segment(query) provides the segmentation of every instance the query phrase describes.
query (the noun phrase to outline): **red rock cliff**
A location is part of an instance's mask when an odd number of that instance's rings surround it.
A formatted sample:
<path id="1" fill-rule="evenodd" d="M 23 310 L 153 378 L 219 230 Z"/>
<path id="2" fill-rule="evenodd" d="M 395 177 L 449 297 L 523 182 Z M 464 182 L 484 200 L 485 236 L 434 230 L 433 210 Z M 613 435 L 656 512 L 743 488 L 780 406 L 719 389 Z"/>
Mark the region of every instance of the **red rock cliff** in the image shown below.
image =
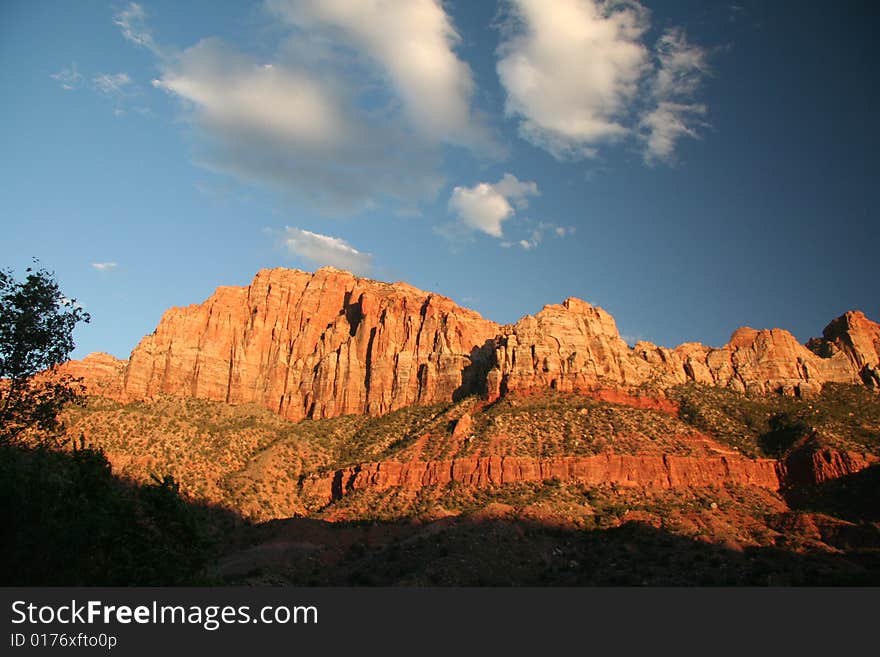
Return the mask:
<path id="1" fill-rule="evenodd" d="M 145 337 L 132 353 L 124 374 L 124 396 L 137 399 L 160 393 L 206 398 L 234 403 L 257 402 L 295 421 L 304 417 L 324 418 L 351 413 L 379 414 L 411 404 L 450 399 L 467 381 L 471 351 L 497 334 L 497 325 L 439 295 L 430 294 L 401 283 L 387 284 L 358 278 L 346 272 L 325 268 L 312 274 L 286 269 L 261 270 L 248 287 L 221 287 L 203 304 L 168 310 L 152 335 Z"/>
<path id="2" fill-rule="evenodd" d="M 822 339 L 812 340 L 809 347 L 800 344 L 789 332 L 779 329 L 759 330 L 743 327 L 734 332 L 728 344 L 720 348 L 711 348 L 698 343 L 686 343 L 674 349 L 659 347 L 647 342 L 638 342 L 632 350 L 620 337 L 613 319 L 607 312 L 576 299 L 567 299 L 563 305 L 549 305 L 536 315 L 523 318 L 499 337 L 496 353 L 497 364 L 488 375 L 489 395 L 496 396 L 510 390 L 551 388 L 565 390 L 647 385 L 659 390 L 690 381 L 735 389 L 741 392 L 803 394 L 818 392 L 825 382 L 880 384 L 880 327 L 860 313 L 850 313 L 832 322 Z"/>
<path id="3" fill-rule="evenodd" d="M 527 457 L 474 457 L 440 461 L 381 462 L 357 465 L 323 476 L 313 476 L 303 481 L 303 497 L 314 504 L 323 505 L 356 490 L 384 490 L 400 488 L 414 493 L 426 486 L 443 486 L 454 482 L 472 488 L 482 488 L 520 482 L 537 482 L 554 479 L 591 485 L 612 483 L 658 489 L 711 486 L 727 482 L 758 486 L 774 490 L 780 487 L 776 461 L 771 459 L 750 460 L 742 457 L 692 457 L 602 454 L 588 457 L 561 457 L 541 460 Z"/>
<path id="4" fill-rule="evenodd" d="M 129 401 L 166 393 L 237 403 L 254 401 L 291 419 L 331 417 L 349 413 L 380 414 L 412 404 L 447 401 L 470 392 L 484 392 L 491 398 L 512 390 L 623 391 L 645 384 L 657 392 L 686 381 L 761 393 L 780 392 L 799 394 L 817 392 L 825 382 L 861 383 L 880 388 L 880 326 L 854 311 L 831 322 L 822 336 L 803 346 L 786 330 L 738 328 L 727 345 L 715 349 L 694 342 L 670 349 L 639 341 L 632 349 L 620 337 L 613 318 L 605 311 L 572 297 L 504 328 L 446 298 L 400 283 L 390 284 L 358 278 L 346 272 L 324 267 L 313 274 L 289 269 L 261 270 L 247 287 L 220 287 L 205 303 L 167 310 L 156 330 L 140 342 L 126 363 L 103 354 L 68 364 L 96 393 Z"/>

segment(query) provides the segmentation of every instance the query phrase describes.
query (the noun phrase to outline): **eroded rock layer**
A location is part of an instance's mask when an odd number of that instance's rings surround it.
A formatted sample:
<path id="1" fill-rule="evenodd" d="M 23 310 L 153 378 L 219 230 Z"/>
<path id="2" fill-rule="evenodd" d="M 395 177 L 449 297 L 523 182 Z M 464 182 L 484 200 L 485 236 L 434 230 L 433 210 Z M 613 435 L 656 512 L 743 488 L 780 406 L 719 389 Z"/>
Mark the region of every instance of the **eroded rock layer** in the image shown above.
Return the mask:
<path id="1" fill-rule="evenodd" d="M 588 457 L 561 457 L 549 459 L 493 456 L 434 461 L 384 462 L 362 464 L 339 470 L 327 475 L 308 478 L 303 483 L 302 496 L 314 504 L 326 504 L 354 491 L 365 490 L 381 491 L 396 488 L 415 493 L 424 487 L 441 486 L 456 483 L 471 488 L 483 488 L 521 482 L 540 482 L 552 479 L 589 485 L 608 484 L 659 489 L 706 486 L 735 483 L 758 486 L 772 490 L 781 488 L 776 460 L 770 459 L 751 460 L 741 457 L 696 457 L 602 454 Z"/>

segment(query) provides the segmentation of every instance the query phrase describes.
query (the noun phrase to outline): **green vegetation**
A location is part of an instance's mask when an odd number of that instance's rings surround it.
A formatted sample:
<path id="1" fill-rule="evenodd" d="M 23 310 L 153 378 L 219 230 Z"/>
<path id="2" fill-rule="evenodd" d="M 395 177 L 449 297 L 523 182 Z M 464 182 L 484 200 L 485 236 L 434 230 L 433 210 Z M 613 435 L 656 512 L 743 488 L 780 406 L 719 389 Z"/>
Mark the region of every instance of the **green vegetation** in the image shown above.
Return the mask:
<path id="1" fill-rule="evenodd" d="M 437 460 L 468 456 L 506 455 L 534 457 L 587 456 L 600 453 L 700 455 L 737 452 L 750 457 L 781 457 L 807 434 L 823 445 L 880 454 L 880 402 L 873 392 L 854 386 L 827 386 L 823 395 L 805 400 L 776 396 L 752 398 L 727 390 L 692 385 L 675 388 L 669 395 L 680 404 L 680 416 L 599 401 L 579 395 L 554 392 L 541 396 L 509 396 L 487 406 L 474 397 L 447 404 L 409 407 L 378 417 L 350 416 L 292 423 L 261 407 L 172 397 L 123 404 L 92 397 L 84 407 L 70 407 L 63 416 L 72 436 L 84 434 L 91 443 L 105 450 L 117 473 L 146 485 L 157 474 L 172 474 L 188 499 L 208 500 L 258 520 L 312 513 L 298 493 L 301 478 L 375 460 Z M 401 498 L 389 506 L 382 518 L 418 513 L 418 501 Z M 457 420 L 469 412 L 473 425 L 467 436 L 453 436 Z M 443 491 L 454 501 L 454 489 Z"/>
<path id="2" fill-rule="evenodd" d="M 0 444 L 7 444 L 16 440 L 24 432 L 31 428 L 53 433 L 58 427 L 56 415 L 64 405 L 76 401 L 78 392 L 77 382 L 68 377 L 41 377 L 36 375 L 67 360 L 74 347 L 72 333 L 76 323 L 89 321 L 89 315 L 72 299 L 68 299 L 61 291 L 52 273 L 44 269 L 27 268 L 24 281 L 16 281 L 11 270 L 0 270 Z"/>
<path id="3" fill-rule="evenodd" d="M 253 405 L 236 406 L 206 400 L 163 397 L 150 401 L 124 404 L 93 396 L 84 405 L 67 408 L 62 415 L 71 435 L 85 435 L 91 443 L 105 451 L 118 474 L 140 483 L 148 483 L 157 472 L 170 474 L 179 482 L 183 493 L 190 499 L 212 501 L 256 519 L 288 516 L 303 510 L 298 498 L 298 482 L 301 475 L 395 456 L 446 407 L 442 406 L 414 406 L 376 418 L 350 416 L 321 420 L 287 421 L 266 409 Z"/>
<path id="4" fill-rule="evenodd" d="M 90 318 L 75 301 L 64 296 L 50 271 L 28 268 L 24 282 L 16 281 L 11 271 L 0 271 L 0 524 L 4 529 L 0 550 L 0 585 L 149 585 L 186 584 L 204 581 L 202 573 L 211 551 L 209 532 L 223 524 L 181 499 L 174 477 L 166 475 L 145 486 L 132 486 L 116 478 L 104 453 L 64 436 L 59 414 L 63 407 L 75 411 L 82 402 L 79 382 L 52 369 L 67 360 L 74 347 L 72 332 L 77 323 Z M 68 449 L 59 448 L 67 441 Z"/>
<path id="5" fill-rule="evenodd" d="M 780 457 L 801 437 L 815 431 L 822 444 L 842 450 L 865 452 L 880 455 L 880 395 L 862 386 L 839 384 L 827 384 L 820 395 L 800 399 L 777 395 L 757 396 L 751 397 L 726 389 L 689 384 L 672 390 L 669 396 L 680 403 L 680 418 L 696 428 L 751 457 Z"/>
<path id="6" fill-rule="evenodd" d="M 698 451 L 699 445 L 694 442 L 697 432 L 684 422 L 659 411 L 641 409 L 599 401 L 579 395 L 549 391 L 546 395 L 532 397 L 511 395 L 498 401 L 476 418 L 475 437 L 467 451 L 472 452 L 480 450 L 509 455 L 542 458 L 566 455 L 587 456 L 604 452 L 691 455 Z M 504 439 L 492 444 L 492 437 Z"/>
<path id="7" fill-rule="evenodd" d="M 481 488 L 458 485 L 354 491 L 316 513 L 300 497 L 300 478 L 363 462 L 505 452 L 520 440 L 527 446 L 519 455 L 591 454 L 605 449 L 689 453 L 700 448 L 703 433 L 723 446 L 758 455 L 785 452 L 792 437 L 808 426 L 841 445 L 877 444 L 871 428 L 877 403 L 857 388 L 830 387 L 822 397 L 805 400 L 781 398 L 751 399 L 726 391 L 697 388 L 673 391 L 683 403 L 683 419 L 566 394 L 506 399 L 487 407 L 471 397 L 449 405 L 405 408 L 378 418 L 350 417 L 291 423 L 259 407 L 169 397 L 125 405 L 97 398 L 65 412 L 65 423 L 104 449 L 118 471 L 141 483 L 135 490 L 157 485 L 150 475 L 166 471 L 179 483 L 186 513 L 196 513 L 195 537 L 175 544 L 177 534 L 156 537 L 158 554 L 174 553 L 178 545 L 199 546 L 189 563 L 200 568 L 160 577 L 259 584 L 741 584 L 870 583 L 880 555 L 870 545 L 879 538 L 874 525 L 856 526 L 837 518 L 863 522 L 863 515 L 843 515 L 839 486 L 816 492 L 802 508 L 836 515 L 824 521 L 820 542 L 809 520 L 799 521 L 790 500 L 756 487 L 727 485 L 713 488 L 654 491 L 609 485 L 592 487 L 554 480 Z M 282 542 L 291 547 L 276 559 L 231 573 L 211 563 L 213 554 L 235 552 L 230 540 L 245 548 L 271 540 L 271 527 L 284 532 Z M 217 522 L 197 500 L 208 500 L 253 520 L 291 519 L 227 532 L 220 548 L 208 530 Z M 457 421 L 465 411 L 473 418 L 468 439 L 452 438 Z M 593 441 L 581 450 L 570 442 L 575 431 L 592 430 Z M 498 425 L 525 427 L 512 440 Z M 641 432 L 623 439 L 629 422 Z M 232 522 L 216 509 L 222 522 Z"/>

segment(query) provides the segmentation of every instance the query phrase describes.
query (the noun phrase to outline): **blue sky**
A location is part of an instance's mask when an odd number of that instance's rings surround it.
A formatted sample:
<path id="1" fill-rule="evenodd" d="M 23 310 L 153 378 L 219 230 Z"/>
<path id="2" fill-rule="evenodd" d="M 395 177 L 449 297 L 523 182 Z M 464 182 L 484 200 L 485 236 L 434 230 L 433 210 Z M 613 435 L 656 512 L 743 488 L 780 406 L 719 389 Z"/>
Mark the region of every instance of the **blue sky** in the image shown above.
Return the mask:
<path id="1" fill-rule="evenodd" d="M 627 340 L 646 339 L 669 347 L 689 340 L 721 345 L 739 325 L 788 328 L 803 342 L 849 308 L 880 318 L 877 278 L 878 178 L 877 10 L 869 3 L 789 3 L 692 1 L 603 3 L 591 0 L 386 1 L 150 2 L 49 2 L 8 0 L 0 5 L 0 210 L 3 224 L 0 263 L 21 272 L 36 256 L 91 313 L 93 323 L 77 330 L 77 357 L 98 349 L 124 358 L 170 306 L 201 302 L 219 285 L 244 285 L 260 267 L 288 266 L 308 270 L 330 263 L 379 280 L 399 280 L 449 296 L 498 322 L 508 322 L 572 295 L 610 310 Z"/>

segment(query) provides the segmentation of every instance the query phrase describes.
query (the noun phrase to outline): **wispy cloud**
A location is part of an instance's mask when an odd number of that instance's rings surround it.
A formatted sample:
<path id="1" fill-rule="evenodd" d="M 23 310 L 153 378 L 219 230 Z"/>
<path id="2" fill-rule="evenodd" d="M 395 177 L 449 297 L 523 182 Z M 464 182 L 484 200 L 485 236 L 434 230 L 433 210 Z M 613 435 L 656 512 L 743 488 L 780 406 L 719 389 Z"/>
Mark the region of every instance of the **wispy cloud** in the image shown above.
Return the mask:
<path id="1" fill-rule="evenodd" d="M 476 230 L 497 238 L 503 238 L 502 224 L 513 216 L 517 210 L 527 207 L 527 197 L 538 195 L 539 191 L 536 182 L 521 182 L 513 174 L 505 173 L 501 180 L 493 184 L 483 182 L 471 187 L 455 186 L 448 203 L 449 210 L 456 215 L 460 222 L 469 229 Z"/>
<path id="2" fill-rule="evenodd" d="M 140 93 L 137 86 L 126 72 L 112 73 L 105 73 L 101 72 L 93 76 L 90 81 L 91 88 L 100 95 L 111 100 L 114 104 L 114 115 L 119 116 L 124 114 L 123 102 Z M 68 91 L 76 89 L 82 85 L 85 79 L 83 75 L 78 71 L 76 63 L 72 63 L 70 67 L 64 68 L 49 76 L 57 81 L 63 90 Z M 135 110 L 143 114 L 149 113 L 149 109 L 145 107 L 139 107 Z"/>
<path id="3" fill-rule="evenodd" d="M 113 103 L 113 114 L 118 117 L 124 115 L 130 106 L 133 99 L 141 95 L 141 90 L 126 72 L 113 73 L 99 73 L 91 79 L 92 87 L 99 95 Z M 148 115 L 150 111 L 147 107 L 140 106 L 133 109 L 143 115 Z"/>
<path id="4" fill-rule="evenodd" d="M 704 50 L 688 42 L 680 28 L 666 29 L 653 54 L 645 42 L 650 26 L 650 12 L 635 0 L 614 1 L 608 0 L 509 0 L 507 20 L 501 24 L 502 40 L 498 50 L 497 72 L 506 94 L 506 113 L 517 120 L 521 137 L 561 160 L 596 156 L 601 146 L 625 139 L 639 138 L 645 149 L 645 162 L 671 161 L 677 141 L 684 136 L 694 137 L 707 107 L 692 100 L 707 69 Z"/>
<path id="5" fill-rule="evenodd" d="M 321 234 L 294 227 L 286 227 L 282 237 L 284 245 L 291 255 L 304 259 L 310 263 L 319 266 L 330 266 L 349 271 L 358 275 L 367 275 L 373 270 L 373 256 L 356 249 L 341 238 Z"/>
<path id="6" fill-rule="evenodd" d="M 50 75 L 51 78 L 57 81 L 63 90 L 68 91 L 76 89 L 81 83 L 84 77 L 77 71 L 77 67 L 76 63 L 72 63 L 70 67 L 64 68 L 57 72 Z"/>
<path id="7" fill-rule="evenodd" d="M 115 262 L 96 262 L 91 264 L 94 269 L 100 272 L 109 272 L 115 270 L 119 265 Z"/>
<path id="8" fill-rule="evenodd" d="M 558 237 L 562 237 L 569 236 L 574 234 L 576 230 L 574 226 L 552 226 L 554 234 Z"/>
<path id="9" fill-rule="evenodd" d="M 547 222 L 538 222 L 528 233 L 527 237 L 517 240 L 509 240 L 501 242 L 501 246 L 505 248 L 509 248 L 517 246 L 524 250 L 531 250 L 539 246 L 543 241 L 546 235 L 550 235 L 557 238 L 573 235 L 575 232 L 575 226 L 562 226 Z"/>
<path id="10" fill-rule="evenodd" d="M 124 72 L 113 74 L 101 73 L 95 76 L 92 80 L 92 84 L 97 91 L 108 96 L 121 96 L 126 94 L 131 87 L 132 81 L 129 75 Z"/>
<path id="11" fill-rule="evenodd" d="M 644 160 L 649 164 L 673 161 L 676 144 L 683 137 L 698 138 L 698 128 L 705 125 L 706 105 L 692 101 L 709 68 L 705 50 L 688 42 L 684 32 L 677 28 L 671 28 L 664 33 L 657 45 L 657 56 L 659 64 L 651 86 L 651 94 L 654 104 L 653 108 L 642 116 L 639 123 L 645 143 Z"/>
<path id="12" fill-rule="evenodd" d="M 659 162 L 674 162 L 674 151 L 678 140 L 684 137 L 699 138 L 697 128 L 705 123 L 702 119 L 706 112 L 705 104 L 685 104 L 666 101 L 660 101 L 654 109 L 644 115 L 639 123 L 644 132 L 645 146 L 644 159 L 647 164 L 653 165 Z"/>
<path id="13" fill-rule="evenodd" d="M 113 17 L 113 22 L 119 27 L 122 34 L 129 41 L 159 54 L 160 50 L 154 40 L 151 31 L 147 28 L 146 21 L 146 13 L 141 5 L 131 1 L 125 8 L 116 13 Z"/>
<path id="14" fill-rule="evenodd" d="M 388 0 L 381 2 L 366 0 L 268 0 L 267 5 L 276 14 L 296 28 L 324 33 L 327 39 L 352 49 L 364 57 L 377 69 L 379 79 L 387 82 L 390 90 L 402 103 L 405 116 L 414 130 L 425 138 L 477 148 L 489 146 L 491 140 L 481 118 L 471 108 L 475 87 L 470 67 L 453 52 L 461 39 L 440 0 Z"/>
<path id="15" fill-rule="evenodd" d="M 444 179 L 437 171 L 440 156 L 386 118 L 361 110 L 353 102 L 344 76 L 319 75 L 292 62 L 262 63 L 216 39 L 207 39 L 188 49 L 165 66 L 162 76 L 153 83 L 182 101 L 181 107 L 201 138 L 197 162 L 211 170 L 269 186 L 329 213 L 355 213 L 389 200 L 406 207 L 435 196 Z"/>

